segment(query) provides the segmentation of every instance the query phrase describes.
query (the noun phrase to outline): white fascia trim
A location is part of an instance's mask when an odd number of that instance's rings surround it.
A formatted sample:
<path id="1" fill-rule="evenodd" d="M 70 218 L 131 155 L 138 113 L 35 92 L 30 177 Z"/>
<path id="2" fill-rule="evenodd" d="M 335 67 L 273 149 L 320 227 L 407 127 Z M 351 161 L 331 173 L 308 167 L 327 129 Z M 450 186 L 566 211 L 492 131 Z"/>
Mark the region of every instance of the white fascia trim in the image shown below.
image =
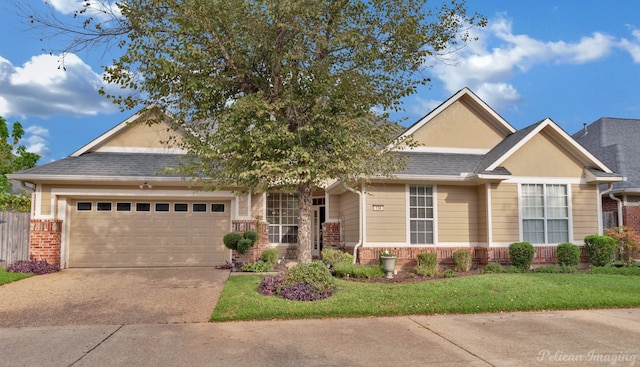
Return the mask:
<path id="1" fill-rule="evenodd" d="M 482 155 L 488 153 L 491 149 L 477 148 L 466 148 L 444 147 L 435 147 L 420 146 L 412 148 L 402 147 L 394 150 L 401 151 L 406 151 L 424 153 L 439 153 L 462 154 L 471 154 Z"/>
<path id="2" fill-rule="evenodd" d="M 104 146 L 94 151 L 97 152 L 104 152 L 127 153 L 149 153 L 180 154 L 186 154 L 188 150 L 179 148 L 173 148 L 165 147 L 167 148 L 153 147 L 136 147 L 114 146 Z"/>
<path id="3" fill-rule="evenodd" d="M 236 197 L 232 191 L 215 191 L 179 190 L 129 189 L 122 190 L 108 189 L 89 189 L 67 188 L 52 188 L 51 191 L 52 196 L 57 195 L 86 197 L 91 196 L 118 197 L 183 197 L 187 200 L 202 198 L 208 198 L 233 199 Z"/>
<path id="4" fill-rule="evenodd" d="M 520 176 L 518 177 L 512 177 L 504 181 L 504 183 L 531 184 L 565 184 L 569 185 L 576 184 L 588 184 L 589 182 L 584 178 L 548 177 L 530 177 Z"/>
<path id="5" fill-rule="evenodd" d="M 33 181 L 56 182 L 121 182 L 121 183 L 128 182 L 185 182 L 185 180 L 180 177 L 168 177 L 146 176 L 93 176 L 71 175 L 46 175 L 42 174 L 38 175 L 16 174 L 14 179 L 22 181 Z"/>
<path id="6" fill-rule="evenodd" d="M 507 159 L 523 146 L 536 135 L 545 128 L 549 127 L 564 139 L 564 142 L 554 138 L 557 142 L 564 145 L 568 142 L 574 149 L 578 151 L 601 170 L 607 173 L 613 173 L 609 168 L 578 143 L 555 123 L 550 118 L 546 118 L 534 129 L 526 136 L 504 154 L 491 164 L 486 170 L 490 171 L 495 169 L 503 163 Z"/>
<path id="7" fill-rule="evenodd" d="M 138 119 L 142 115 L 143 111 L 146 111 L 149 106 L 147 106 L 117 125 L 82 147 L 70 155 L 76 157 L 81 155 L 85 153 L 94 147 L 105 141 L 116 134 L 120 131 L 128 126 L 132 122 Z"/>

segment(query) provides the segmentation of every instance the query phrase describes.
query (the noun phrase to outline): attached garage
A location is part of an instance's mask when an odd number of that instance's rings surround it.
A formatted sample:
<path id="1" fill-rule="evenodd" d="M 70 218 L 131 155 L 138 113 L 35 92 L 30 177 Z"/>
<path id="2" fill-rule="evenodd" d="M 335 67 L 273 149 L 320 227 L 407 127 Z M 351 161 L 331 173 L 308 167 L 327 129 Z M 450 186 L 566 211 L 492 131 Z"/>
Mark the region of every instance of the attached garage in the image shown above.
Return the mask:
<path id="1" fill-rule="evenodd" d="M 100 199 L 74 199 L 69 201 L 69 250 L 68 267 L 128 267 L 211 266 L 225 263 L 229 259 L 230 253 L 223 243 L 222 237 L 230 231 L 230 201 L 136 201 Z"/>

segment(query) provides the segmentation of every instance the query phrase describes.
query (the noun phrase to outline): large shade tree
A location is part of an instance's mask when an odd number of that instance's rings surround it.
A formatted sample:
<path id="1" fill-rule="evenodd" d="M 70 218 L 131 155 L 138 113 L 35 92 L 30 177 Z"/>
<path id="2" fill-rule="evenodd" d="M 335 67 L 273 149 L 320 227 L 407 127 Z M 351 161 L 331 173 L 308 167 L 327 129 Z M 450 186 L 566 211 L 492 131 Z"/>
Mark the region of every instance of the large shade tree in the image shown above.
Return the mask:
<path id="1" fill-rule="evenodd" d="M 401 167 L 404 161 L 388 148 L 399 131 L 398 125 L 385 122 L 385 111 L 398 110 L 403 98 L 415 92 L 418 85 L 429 83 L 424 67 L 471 41 L 469 29 L 485 25 L 485 18 L 476 14 L 468 14 L 464 0 L 452 0 L 432 5 L 425 0 L 273 0 L 120 0 L 115 19 L 81 17 L 93 7 L 107 13 L 105 4 L 88 3 L 75 15 L 82 19 L 81 26 L 74 28 L 53 18 L 31 14 L 33 23 L 76 36 L 70 46 L 81 47 L 105 39 L 118 39 L 123 54 L 106 68 L 105 79 L 136 92 L 123 96 L 106 96 L 125 108 L 154 103 L 170 111 L 186 133 L 183 143 L 193 159 L 181 167 L 181 174 L 196 178 L 209 189 L 232 188 L 257 191 L 274 186 L 297 193 L 299 205 L 298 261 L 311 262 L 311 217 L 313 188 L 332 180 L 351 181 L 355 178 L 389 174 Z"/>

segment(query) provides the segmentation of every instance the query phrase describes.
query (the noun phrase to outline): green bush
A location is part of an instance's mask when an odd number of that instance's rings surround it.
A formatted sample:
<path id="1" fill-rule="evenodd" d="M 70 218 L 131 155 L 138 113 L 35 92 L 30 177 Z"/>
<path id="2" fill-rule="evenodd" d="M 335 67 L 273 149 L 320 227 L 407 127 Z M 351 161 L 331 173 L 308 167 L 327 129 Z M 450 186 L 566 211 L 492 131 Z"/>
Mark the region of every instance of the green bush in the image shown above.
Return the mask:
<path id="1" fill-rule="evenodd" d="M 600 267 L 608 265 L 612 262 L 615 252 L 617 243 L 615 239 L 609 236 L 593 235 L 589 235 L 584 238 L 584 245 L 589 257 L 589 261 L 592 266 Z"/>
<path id="2" fill-rule="evenodd" d="M 505 273 L 506 271 L 502 265 L 498 263 L 490 263 L 486 265 L 483 270 L 483 273 Z"/>
<path id="3" fill-rule="evenodd" d="M 509 255 L 512 266 L 526 271 L 530 269 L 533 258 L 535 254 L 535 248 L 528 242 L 519 242 L 517 243 L 512 243 L 509 247 Z"/>
<path id="4" fill-rule="evenodd" d="M 619 267 L 611 266 L 607 265 L 602 267 L 594 267 L 591 269 L 591 273 L 596 274 L 624 275 L 631 276 L 640 276 L 640 268 L 636 267 Z"/>
<path id="5" fill-rule="evenodd" d="M 309 264 L 299 264 L 287 270 L 284 274 L 284 288 L 290 287 L 298 283 L 303 283 L 312 285 L 317 290 L 335 289 L 335 281 L 331 273 L 323 262 L 319 261 L 314 261 Z"/>
<path id="6" fill-rule="evenodd" d="M 242 271 L 247 272 L 265 272 L 269 271 L 273 268 L 273 264 L 270 263 L 262 260 L 260 260 L 253 262 L 244 264 L 241 268 Z"/>
<path id="7" fill-rule="evenodd" d="M 262 252 L 261 257 L 263 261 L 268 263 L 272 265 L 270 266 L 273 267 L 278 261 L 279 257 L 279 253 L 277 249 L 276 248 L 272 248 L 266 250 Z"/>
<path id="8" fill-rule="evenodd" d="M 422 253 L 417 255 L 417 264 L 415 268 L 415 272 L 420 275 L 427 276 L 434 276 L 438 274 L 438 261 L 436 253 Z"/>
<path id="9" fill-rule="evenodd" d="M 558 264 L 561 266 L 577 266 L 580 261 L 580 248 L 574 244 L 566 242 L 558 245 L 556 250 L 557 254 Z"/>
<path id="10" fill-rule="evenodd" d="M 453 259 L 454 267 L 455 271 L 465 272 L 470 270 L 472 265 L 472 254 L 470 250 L 458 250 L 453 253 Z"/>
<path id="11" fill-rule="evenodd" d="M 251 239 L 247 238 L 241 238 L 237 243 L 237 247 L 236 249 L 239 254 L 243 254 L 247 252 L 253 245 L 253 241 Z"/>
<path id="12" fill-rule="evenodd" d="M 251 240 L 252 244 L 253 244 L 257 241 L 258 237 L 258 233 L 253 231 L 245 231 L 242 235 L 243 238 Z"/>
<path id="13" fill-rule="evenodd" d="M 231 250 L 237 250 L 237 245 L 239 241 L 243 238 L 241 234 L 236 232 L 232 232 L 227 234 L 223 237 L 223 241 L 226 247 Z"/>
<path id="14" fill-rule="evenodd" d="M 354 259 L 353 255 L 332 247 L 325 247 L 322 252 L 322 258 L 323 262 L 332 267 L 335 267 L 337 264 L 344 263 L 352 264 Z"/>
<path id="15" fill-rule="evenodd" d="M 335 265 L 333 269 L 333 272 L 336 277 L 343 277 L 364 278 L 368 279 L 375 278 L 381 278 L 385 276 L 385 273 L 381 266 L 377 265 L 362 265 L 343 262 Z"/>
<path id="16" fill-rule="evenodd" d="M 449 278 L 456 277 L 457 275 L 452 269 L 448 269 L 444 271 L 442 275 L 445 278 Z"/>
<path id="17" fill-rule="evenodd" d="M 533 269 L 533 272 L 538 273 L 557 273 L 559 272 L 559 268 L 554 265 L 548 265 L 539 267 Z"/>

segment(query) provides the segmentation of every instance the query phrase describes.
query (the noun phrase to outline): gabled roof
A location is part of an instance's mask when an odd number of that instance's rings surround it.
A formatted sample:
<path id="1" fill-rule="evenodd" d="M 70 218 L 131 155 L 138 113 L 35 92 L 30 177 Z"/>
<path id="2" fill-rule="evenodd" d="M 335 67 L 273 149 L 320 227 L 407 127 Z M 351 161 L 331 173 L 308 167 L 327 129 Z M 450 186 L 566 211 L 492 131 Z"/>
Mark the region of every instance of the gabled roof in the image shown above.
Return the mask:
<path id="1" fill-rule="evenodd" d="M 415 123 L 406 130 L 400 137 L 410 136 L 457 101 L 464 98 L 473 107 L 475 111 L 484 116 L 491 122 L 496 129 L 506 134 L 514 133 L 517 130 L 512 126 L 488 105 L 475 94 L 469 88 L 465 87 L 456 93 Z"/>
<path id="2" fill-rule="evenodd" d="M 640 192 L 640 119 L 609 118 L 604 116 L 574 134 L 573 138 L 589 150 L 617 173 L 627 177 L 627 181 L 614 183 L 614 192 Z"/>

